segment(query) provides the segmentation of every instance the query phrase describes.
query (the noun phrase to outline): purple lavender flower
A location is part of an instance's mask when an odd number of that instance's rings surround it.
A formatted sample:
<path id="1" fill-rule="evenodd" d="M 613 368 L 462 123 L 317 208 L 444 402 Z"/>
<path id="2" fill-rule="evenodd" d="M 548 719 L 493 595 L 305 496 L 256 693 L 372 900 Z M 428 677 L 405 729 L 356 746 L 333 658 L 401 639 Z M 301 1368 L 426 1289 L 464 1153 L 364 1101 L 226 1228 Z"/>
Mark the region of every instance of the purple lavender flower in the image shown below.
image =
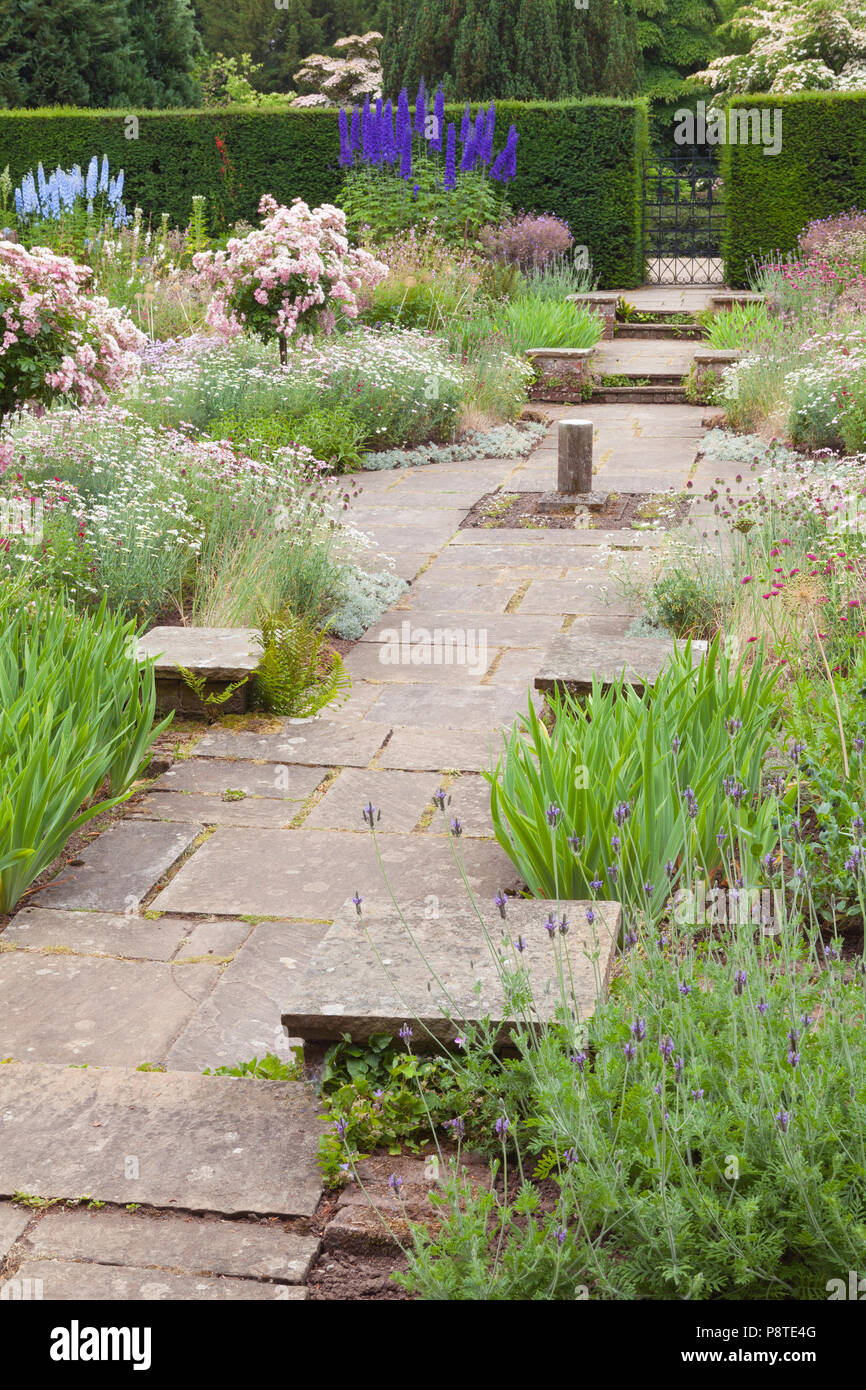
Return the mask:
<path id="1" fill-rule="evenodd" d="M 629 1042 L 624 1045 L 623 1050 L 624 1055 L 627 1061 L 633 1060 L 637 1055 L 635 1047 L 633 1043 Z"/>
<path id="2" fill-rule="evenodd" d="M 514 943 L 514 946 L 521 955 L 526 948 L 526 939 L 520 934 Z"/>
<path id="3" fill-rule="evenodd" d="M 694 1088 L 691 1092 L 694 1100 L 697 1101 L 704 1099 L 704 1088 L 695 1090 Z"/>
<path id="4" fill-rule="evenodd" d="M 665 1036 L 659 1044 L 659 1050 L 665 1062 L 669 1061 L 674 1049 L 674 1043 L 672 1037 Z"/>
<path id="5" fill-rule="evenodd" d="M 745 986 L 747 982 L 747 976 L 745 972 L 741 970 L 738 970 L 735 975 L 734 980 L 735 988 L 735 992 L 738 996 L 742 995 Z"/>
<path id="6" fill-rule="evenodd" d="M 556 932 L 556 921 L 554 912 L 549 910 L 547 918 L 544 924 L 545 928 L 548 932 L 551 941 L 555 936 Z"/>
<path id="7" fill-rule="evenodd" d="M 788 1052 L 788 1057 L 787 1059 L 792 1068 L 796 1069 L 800 1061 L 800 1054 L 793 1049 Z"/>
<path id="8" fill-rule="evenodd" d="M 578 1069 L 582 1073 L 583 1073 L 587 1059 L 587 1054 L 581 1051 L 576 1054 L 572 1054 L 571 1061 Z"/>
<path id="9" fill-rule="evenodd" d="M 357 915 L 361 916 L 361 905 L 363 900 L 356 891 L 351 900 L 355 906 Z"/>
<path id="10" fill-rule="evenodd" d="M 561 1245 L 564 1243 L 567 1233 L 564 1227 L 553 1227 L 552 1233 L 557 1242 Z"/>
<path id="11" fill-rule="evenodd" d="M 632 1035 L 638 1042 L 643 1041 L 646 1037 L 646 1029 L 645 1020 L 639 1018 L 631 1024 L 631 1031 Z"/>
<path id="12" fill-rule="evenodd" d="M 362 810 L 362 818 L 372 829 L 377 821 L 381 819 L 381 811 L 374 807 L 371 802 Z"/>
<path id="13" fill-rule="evenodd" d="M 676 872 L 676 866 L 674 862 L 669 860 L 665 863 L 664 869 L 665 873 L 669 880 L 672 880 Z"/>
<path id="14" fill-rule="evenodd" d="M 826 961 L 834 961 L 838 959 L 838 953 L 832 945 L 823 944 L 823 953 Z"/>
<path id="15" fill-rule="evenodd" d="M 671 749 L 675 757 L 678 753 L 682 742 L 678 734 L 674 736 L 671 742 Z"/>
<path id="16" fill-rule="evenodd" d="M 660 1097 L 662 1094 L 662 1087 L 660 1083 L 656 1083 L 653 1088 L 655 1094 Z"/>
<path id="17" fill-rule="evenodd" d="M 683 793 L 683 803 L 688 817 L 693 820 L 697 818 L 699 808 L 696 796 L 692 787 L 686 787 Z"/>
<path id="18" fill-rule="evenodd" d="M 731 737 L 742 729 L 743 725 L 743 721 L 738 718 L 730 718 L 725 721 L 725 726 L 728 733 Z"/>
<path id="19" fill-rule="evenodd" d="M 774 1117 L 777 1124 L 782 1133 L 786 1133 L 789 1125 L 789 1112 L 780 1109 Z"/>
<path id="20" fill-rule="evenodd" d="M 563 1158 L 567 1165 L 571 1165 L 577 1162 L 579 1157 L 576 1149 L 572 1148 L 567 1148 L 564 1153 Z"/>
<path id="21" fill-rule="evenodd" d="M 614 819 L 617 826 L 621 827 L 631 814 L 631 805 L 629 801 L 618 802 L 614 810 Z"/>
<path id="22" fill-rule="evenodd" d="M 574 834 L 567 837 L 567 843 L 576 855 L 580 853 L 584 847 L 585 843 L 585 836 Z"/>
<path id="23" fill-rule="evenodd" d="M 799 765 L 802 755 L 806 748 L 806 743 L 794 740 L 789 745 L 789 754 L 793 763 Z"/>
<path id="24" fill-rule="evenodd" d="M 569 924 L 567 916 L 563 915 L 559 923 L 559 931 L 561 935 L 566 935 L 569 929 Z"/>
<path id="25" fill-rule="evenodd" d="M 389 1188 L 394 1191 L 398 1196 L 404 1184 L 404 1179 L 398 1175 L 393 1173 L 389 1176 L 388 1183 Z"/>
<path id="26" fill-rule="evenodd" d="M 769 1011 L 769 1005 L 762 996 L 759 1002 L 756 1006 L 757 1010 L 762 1017 Z"/>
<path id="27" fill-rule="evenodd" d="M 496 895 L 494 899 L 494 904 L 499 911 L 501 917 L 505 919 L 506 916 L 507 898 L 501 890 Z"/>
<path id="28" fill-rule="evenodd" d="M 587 907 L 585 910 L 585 915 L 587 923 L 591 926 L 594 921 L 596 915 L 592 907 Z"/>
<path id="29" fill-rule="evenodd" d="M 348 1120 L 344 1117 L 339 1117 L 334 1123 L 334 1127 L 337 1134 L 341 1139 L 345 1139 L 349 1127 Z"/>
<path id="30" fill-rule="evenodd" d="M 629 947 L 637 944 L 638 940 L 638 935 L 635 929 L 630 929 L 625 936 L 625 943 L 627 947 Z"/>
<path id="31" fill-rule="evenodd" d="M 674 1069 L 675 1079 L 678 1083 L 681 1076 L 685 1065 L 683 1057 L 678 1057 L 674 1063 Z"/>
<path id="32" fill-rule="evenodd" d="M 548 823 L 551 827 L 555 827 L 558 823 L 562 815 L 561 808 L 554 802 L 549 805 L 546 812 L 546 818 Z"/>
<path id="33" fill-rule="evenodd" d="M 510 1127 L 510 1122 L 507 1117 L 502 1116 L 497 1119 L 495 1126 L 495 1131 L 501 1142 L 504 1142 L 508 1134 Z"/>
<path id="34" fill-rule="evenodd" d="M 654 885 L 648 882 L 643 883 L 643 888 L 644 892 L 647 896 L 651 896 L 654 890 Z"/>
<path id="35" fill-rule="evenodd" d="M 462 1050 L 465 1050 L 466 1041 L 464 1036 L 455 1036 L 454 1040 L 454 1044 Z"/>
<path id="36" fill-rule="evenodd" d="M 691 994 L 692 987 L 688 984 L 682 981 L 679 985 L 679 991 L 683 997 L 687 997 Z"/>
<path id="37" fill-rule="evenodd" d="M 452 818 L 450 828 L 452 834 L 455 838 L 459 838 L 462 834 L 463 828 L 463 824 L 459 818 Z"/>
<path id="38" fill-rule="evenodd" d="M 595 878 L 590 881 L 590 886 L 593 891 L 596 892 L 603 887 L 603 879 Z"/>
<path id="39" fill-rule="evenodd" d="M 616 884 L 619 870 L 617 865 L 609 865 L 606 871 L 613 884 Z"/>
<path id="40" fill-rule="evenodd" d="M 465 1124 L 462 1118 L 456 1117 L 444 1122 L 445 1126 L 451 1129 L 456 1139 L 461 1139 L 465 1132 Z"/>
<path id="41" fill-rule="evenodd" d="M 733 777 L 727 776 L 723 778 L 722 786 L 726 796 L 733 801 L 737 807 L 747 794 L 746 788 Z"/>
<path id="42" fill-rule="evenodd" d="M 440 809 L 444 809 L 446 802 L 446 793 L 444 789 L 440 787 L 433 795 L 432 800 Z"/>
<path id="43" fill-rule="evenodd" d="M 407 1047 L 413 1035 L 412 1030 L 408 1023 L 404 1023 L 399 1031 L 398 1035 Z"/>
<path id="44" fill-rule="evenodd" d="M 620 837 L 615 834 L 611 836 L 611 847 L 614 854 L 618 854 L 621 847 Z"/>

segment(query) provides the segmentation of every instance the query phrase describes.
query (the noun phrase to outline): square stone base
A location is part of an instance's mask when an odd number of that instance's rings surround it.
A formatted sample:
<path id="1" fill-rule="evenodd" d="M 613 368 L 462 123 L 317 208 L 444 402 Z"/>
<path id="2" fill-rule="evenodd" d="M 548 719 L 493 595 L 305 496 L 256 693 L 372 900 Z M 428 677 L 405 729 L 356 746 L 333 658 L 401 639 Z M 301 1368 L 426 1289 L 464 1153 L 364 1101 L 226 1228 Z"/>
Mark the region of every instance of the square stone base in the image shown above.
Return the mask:
<path id="1" fill-rule="evenodd" d="M 606 506 L 609 500 L 609 493 L 598 491 L 568 494 L 553 491 L 542 494 L 537 503 L 537 511 L 545 513 L 553 513 L 566 510 L 574 510 L 579 507 L 602 509 Z"/>

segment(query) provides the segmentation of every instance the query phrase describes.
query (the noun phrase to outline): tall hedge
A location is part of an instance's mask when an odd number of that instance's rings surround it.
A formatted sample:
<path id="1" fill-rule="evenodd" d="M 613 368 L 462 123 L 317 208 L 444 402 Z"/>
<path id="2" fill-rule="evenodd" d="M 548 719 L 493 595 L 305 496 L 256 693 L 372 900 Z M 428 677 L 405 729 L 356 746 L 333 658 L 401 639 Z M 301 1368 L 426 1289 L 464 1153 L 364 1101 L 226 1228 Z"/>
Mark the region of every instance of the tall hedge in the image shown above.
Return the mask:
<path id="1" fill-rule="evenodd" d="M 721 168 L 727 185 L 728 218 L 723 251 L 728 285 L 746 286 L 753 262 L 777 251 L 788 253 L 796 248 L 797 236 L 808 222 L 866 205 L 866 95 L 854 93 L 810 92 L 787 96 L 742 96 L 733 99 L 729 107 L 780 109 L 782 114 L 782 141 L 779 155 L 765 156 L 761 145 L 743 144 L 725 145 Z"/>
<path id="2" fill-rule="evenodd" d="M 166 211 L 173 226 L 187 224 L 192 193 L 206 195 L 215 231 L 229 226 L 240 217 L 254 223 L 259 197 L 267 191 L 283 202 L 299 195 L 312 205 L 325 201 L 338 202 L 341 177 L 336 113 L 332 111 L 236 108 L 195 111 L 142 111 L 134 113 L 69 109 L 0 111 L 0 170 L 8 163 L 15 183 L 41 160 L 46 170 L 88 162 L 93 153 L 108 155 L 112 170 L 125 168 L 124 200 L 156 218 Z M 595 99 L 554 103 L 497 103 L 497 145 L 513 121 L 519 131 L 518 174 L 508 193 L 515 209 L 555 213 L 567 219 L 577 243 L 587 245 L 602 286 L 630 288 L 643 282 L 640 165 L 648 140 L 647 106 L 642 100 Z M 445 118 L 459 121 L 462 107 L 448 107 Z"/>

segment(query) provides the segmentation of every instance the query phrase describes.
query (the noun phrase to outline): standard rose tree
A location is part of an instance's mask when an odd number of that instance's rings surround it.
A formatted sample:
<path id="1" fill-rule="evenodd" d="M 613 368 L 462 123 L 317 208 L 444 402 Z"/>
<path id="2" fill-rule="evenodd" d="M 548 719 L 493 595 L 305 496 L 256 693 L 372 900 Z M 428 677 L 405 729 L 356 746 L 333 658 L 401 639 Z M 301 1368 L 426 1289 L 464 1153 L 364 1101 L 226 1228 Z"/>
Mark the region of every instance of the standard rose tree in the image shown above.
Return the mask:
<path id="1" fill-rule="evenodd" d="M 137 371 L 141 362 L 137 354 L 147 340 L 131 320 L 101 297 L 88 297 L 83 291 L 92 271 L 41 246 L 28 250 L 18 244 L 0 240 L 0 418 L 26 405 L 50 405 L 56 398 L 65 396 L 82 405 L 105 403 L 109 391 L 117 387 Z"/>
<path id="2" fill-rule="evenodd" d="M 278 339 L 281 363 L 287 362 L 287 340 L 298 333 L 333 332 L 339 312 L 350 319 L 358 315 L 358 293 L 374 288 L 387 274 L 387 268 L 365 250 L 349 247 L 344 211 L 326 203 L 312 211 L 306 203 L 296 198 L 290 207 L 278 205 L 273 197 L 264 194 L 258 207 L 264 224 L 242 239 L 231 239 L 224 251 L 198 253 L 192 260 L 203 284 L 214 291 L 208 311 L 208 323 L 227 336 L 250 331 L 266 341 Z"/>

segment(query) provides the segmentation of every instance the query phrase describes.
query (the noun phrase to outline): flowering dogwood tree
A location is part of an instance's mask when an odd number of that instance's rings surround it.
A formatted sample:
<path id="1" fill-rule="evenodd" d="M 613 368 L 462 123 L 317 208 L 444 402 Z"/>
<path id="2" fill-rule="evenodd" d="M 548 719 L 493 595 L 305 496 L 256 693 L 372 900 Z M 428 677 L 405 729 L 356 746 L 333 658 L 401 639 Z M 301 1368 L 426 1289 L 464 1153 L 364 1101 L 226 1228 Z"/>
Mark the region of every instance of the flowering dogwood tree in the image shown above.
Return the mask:
<path id="1" fill-rule="evenodd" d="M 101 297 L 88 297 L 83 291 L 92 270 L 43 247 L 28 249 L 16 243 L 0 242 L 0 418 L 24 405 L 46 405 L 63 395 L 81 404 L 103 404 L 108 392 L 139 370 L 139 352 L 147 340 L 132 321 Z"/>
<path id="2" fill-rule="evenodd" d="M 739 9 L 721 32 L 732 39 L 749 41 L 751 50 L 715 59 L 706 70 L 694 74 L 692 80 L 707 84 L 721 92 L 793 92 L 809 90 L 866 90 L 866 0 L 764 0 Z"/>
<path id="3" fill-rule="evenodd" d="M 313 210 L 298 198 L 288 207 L 278 205 L 273 197 L 264 194 L 258 207 L 264 224 L 242 239 L 232 238 L 224 251 L 196 253 L 192 261 L 202 283 L 214 291 L 208 310 L 208 323 L 229 337 L 248 330 L 266 341 L 278 339 L 281 363 L 287 362 L 287 340 L 300 330 L 316 327 L 329 334 L 336 325 L 338 312 L 351 319 L 358 315 L 358 292 L 375 287 L 389 271 L 366 250 L 349 248 L 344 211 L 327 203 Z"/>

